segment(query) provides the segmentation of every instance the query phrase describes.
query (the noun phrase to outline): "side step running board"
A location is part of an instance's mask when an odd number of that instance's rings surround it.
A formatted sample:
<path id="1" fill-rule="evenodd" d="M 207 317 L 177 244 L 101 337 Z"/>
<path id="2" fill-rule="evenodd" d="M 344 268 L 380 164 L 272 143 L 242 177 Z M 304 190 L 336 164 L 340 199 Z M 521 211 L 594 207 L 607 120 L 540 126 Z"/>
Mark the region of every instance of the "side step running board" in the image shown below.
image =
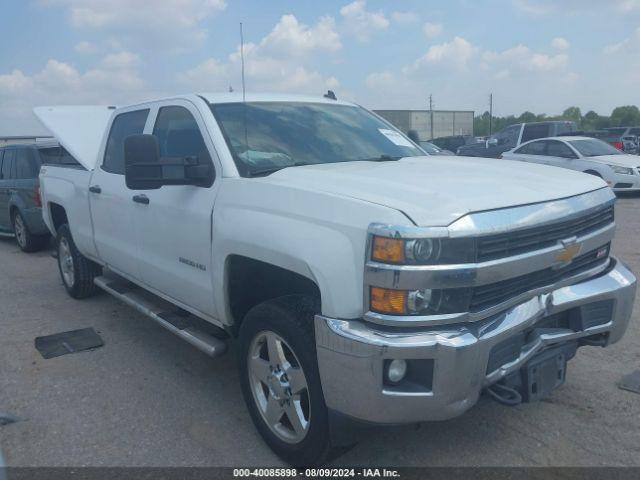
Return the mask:
<path id="1" fill-rule="evenodd" d="M 224 331 L 212 325 L 208 328 L 199 328 L 204 323 L 208 323 L 196 317 L 134 284 L 118 277 L 101 276 L 94 279 L 94 283 L 100 288 L 152 319 L 165 328 L 188 342 L 209 356 L 216 357 L 224 353 L 227 347 L 226 341 L 204 330 L 219 331 L 222 337 Z"/>

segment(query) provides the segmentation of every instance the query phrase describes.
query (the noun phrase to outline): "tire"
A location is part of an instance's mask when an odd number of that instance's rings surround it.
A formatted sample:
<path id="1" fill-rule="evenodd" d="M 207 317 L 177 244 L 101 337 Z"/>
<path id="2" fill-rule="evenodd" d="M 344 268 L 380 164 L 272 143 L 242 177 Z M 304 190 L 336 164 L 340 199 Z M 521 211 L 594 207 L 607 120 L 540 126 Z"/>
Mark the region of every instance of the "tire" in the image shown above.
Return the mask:
<path id="1" fill-rule="evenodd" d="M 89 297 L 95 294 L 98 289 L 94 282 L 94 278 L 101 274 L 101 267 L 85 257 L 79 252 L 74 242 L 68 224 L 63 224 L 58 228 L 56 240 L 56 245 L 57 259 L 60 275 L 64 285 L 69 295 L 76 299 L 81 299 Z"/>
<path id="2" fill-rule="evenodd" d="M 11 219 L 12 221 L 12 227 L 16 238 L 16 242 L 23 252 L 30 253 L 36 252 L 43 249 L 49 239 L 49 235 L 35 235 L 31 233 L 24 218 L 20 212 L 16 210 L 13 214 Z"/>
<path id="3" fill-rule="evenodd" d="M 318 300 L 304 295 L 291 295 L 267 301 L 251 309 L 244 318 L 239 332 L 238 353 L 243 395 L 253 422 L 266 443 L 278 456 L 293 466 L 300 467 L 321 465 L 331 454 L 328 414 L 322 391 L 317 361 L 314 330 L 314 316 L 319 310 Z M 278 352 L 284 353 L 284 361 L 280 362 L 280 370 L 273 370 L 274 361 L 269 351 L 269 334 L 282 340 Z M 274 419 L 281 418 L 275 428 L 267 422 L 269 404 L 279 405 L 278 398 L 286 398 L 284 406 L 274 407 L 276 413 L 270 416 Z M 255 374 L 260 368 L 264 368 L 270 387 Z M 306 382 L 306 390 L 295 395 L 296 385 L 301 386 L 301 379 Z M 291 422 L 289 414 L 296 415 L 303 420 L 297 422 Z M 302 434 L 294 428 L 294 424 L 304 429 Z M 290 387 L 288 391 L 282 388 L 283 382 Z M 255 361 L 267 363 L 259 363 L 252 367 Z M 279 418 L 278 407 L 282 412 Z"/>

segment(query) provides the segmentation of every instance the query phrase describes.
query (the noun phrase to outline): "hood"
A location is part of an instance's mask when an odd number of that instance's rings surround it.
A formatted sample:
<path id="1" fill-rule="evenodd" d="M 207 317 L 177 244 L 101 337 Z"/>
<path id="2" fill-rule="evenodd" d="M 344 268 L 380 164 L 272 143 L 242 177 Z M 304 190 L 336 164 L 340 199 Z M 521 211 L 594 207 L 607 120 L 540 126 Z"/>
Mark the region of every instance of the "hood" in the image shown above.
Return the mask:
<path id="1" fill-rule="evenodd" d="M 618 166 L 635 168 L 640 166 L 640 157 L 633 155 L 621 154 L 623 155 L 609 155 L 590 157 L 585 157 L 586 160 L 592 160 L 604 163 Z"/>
<path id="2" fill-rule="evenodd" d="M 390 207 L 402 212 L 418 226 L 446 226 L 468 213 L 542 202 L 574 196 L 605 187 L 604 181 L 597 177 L 565 169 L 514 161 L 469 157 L 449 156 L 431 156 L 427 157 L 412 157 L 390 162 L 346 162 L 285 168 L 259 180 L 268 182 L 344 196 Z"/>
<path id="3" fill-rule="evenodd" d="M 48 107 L 35 107 L 34 112 L 43 125 L 48 129 L 62 146 L 83 166 L 89 170 L 93 170 L 97 163 L 98 153 L 109 121 L 114 111 L 114 107 L 100 106 L 50 106 Z"/>

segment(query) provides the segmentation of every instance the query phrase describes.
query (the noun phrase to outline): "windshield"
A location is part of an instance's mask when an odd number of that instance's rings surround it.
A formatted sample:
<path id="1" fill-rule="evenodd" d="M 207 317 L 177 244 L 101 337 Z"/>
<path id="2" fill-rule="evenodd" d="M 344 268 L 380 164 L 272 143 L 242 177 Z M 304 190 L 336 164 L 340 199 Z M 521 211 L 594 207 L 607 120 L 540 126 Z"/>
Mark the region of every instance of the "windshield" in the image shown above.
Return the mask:
<path id="1" fill-rule="evenodd" d="M 588 157 L 611 155 L 617 155 L 624 153 L 605 142 L 597 139 L 588 140 L 587 138 L 583 140 L 573 140 L 568 142 L 583 156 Z"/>
<path id="2" fill-rule="evenodd" d="M 430 154 L 436 154 L 442 152 L 442 150 L 435 145 L 429 142 L 420 142 L 420 145 L 422 149 L 426 152 Z"/>
<path id="3" fill-rule="evenodd" d="M 224 135 L 241 175 L 248 176 L 264 175 L 291 166 L 354 161 L 387 161 L 409 156 L 421 156 L 425 153 L 406 137 L 363 108 L 348 105 L 293 102 L 218 103 L 210 107 Z"/>

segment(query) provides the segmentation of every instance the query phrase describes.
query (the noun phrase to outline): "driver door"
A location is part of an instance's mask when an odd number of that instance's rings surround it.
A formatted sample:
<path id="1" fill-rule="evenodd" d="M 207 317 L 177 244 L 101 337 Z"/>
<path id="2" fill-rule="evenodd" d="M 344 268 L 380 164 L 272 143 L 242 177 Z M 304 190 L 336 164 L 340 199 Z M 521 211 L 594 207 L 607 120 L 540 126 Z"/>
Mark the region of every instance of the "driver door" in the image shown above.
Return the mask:
<path id="1" fill-rule="evenodd" d="M 574 161 L 577 157 L 573 151 L 563 142 L 556 140 L 546 140 L 545 142 L 547 143 L 545 160 L 548 165 L 571 169 L 576 169 Z"/>
<path id="2" fill-rule="evenodd" d="M 215 316 L 212 288 L 212 223 L 213 205 L 219 181 L 208 187 L 188 185 L 165 185 L 157 189 L 144 191 L 135 196 L 144 199 L 134 204 L 135 225 L 138 231 L 140 253 L 139 260 L 140 275 L 143 283 L 160 293 L 207 314 Z M 157 104 L 152 113 L 152 120 L 145 132 L 157 136 L 161 158 L 172 157 L 176 158 L 195 157 L 200 164 L 212 162 L 213 145 L 197 108 L 190 101 L 174 100 Z"/>

